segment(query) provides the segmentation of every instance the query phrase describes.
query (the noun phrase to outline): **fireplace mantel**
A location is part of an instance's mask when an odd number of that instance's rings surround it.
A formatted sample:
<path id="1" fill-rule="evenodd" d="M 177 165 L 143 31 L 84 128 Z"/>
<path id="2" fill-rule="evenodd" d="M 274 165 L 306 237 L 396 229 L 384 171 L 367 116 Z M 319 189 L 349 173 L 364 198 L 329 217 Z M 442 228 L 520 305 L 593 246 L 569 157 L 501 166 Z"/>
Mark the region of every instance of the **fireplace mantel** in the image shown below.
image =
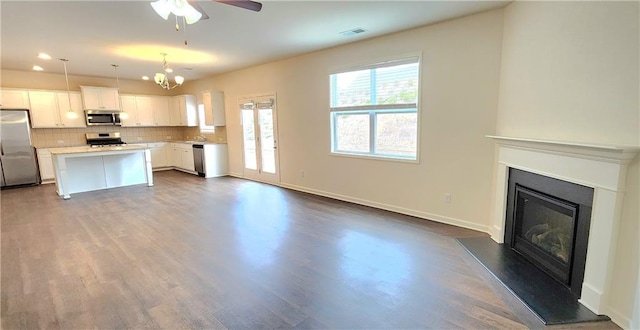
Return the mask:
<path id="1" fill-rule="evenodd" d="M 494 140 L 497 145 L 495 186 L 491 218 L 490 233 L 493 240 L 499 243 L 504 243 L 507 187 L 509 168 L 514 168 L 594 188 L 594 197 L 589 236 L 584 280 L 580 302 L 597 314 L 607 314 L 615 319 L 616 315 L 609 307 L 608 300 L 616 252 L 616 245 L 628 164 L 636 157 L 640 148 L 633 146 L 624 146 L 604 145 L 497 136 L 485 136 Z"/>
<path id="2" fill-rule="evenodd" d="M 536 149 L 548 153 L 557 153 L 572 154 L 577 157 L 590 158 L 594 157 L 606 161 L 627 164 L 635 158 L 636 154 L 640 151 L 640 147 L 617 145 L 594 144 L 575 142 L 559 141 L 536 139 L 487 135 L 485 137 L 494 139 L 498 144 L 516 147 Z"/>

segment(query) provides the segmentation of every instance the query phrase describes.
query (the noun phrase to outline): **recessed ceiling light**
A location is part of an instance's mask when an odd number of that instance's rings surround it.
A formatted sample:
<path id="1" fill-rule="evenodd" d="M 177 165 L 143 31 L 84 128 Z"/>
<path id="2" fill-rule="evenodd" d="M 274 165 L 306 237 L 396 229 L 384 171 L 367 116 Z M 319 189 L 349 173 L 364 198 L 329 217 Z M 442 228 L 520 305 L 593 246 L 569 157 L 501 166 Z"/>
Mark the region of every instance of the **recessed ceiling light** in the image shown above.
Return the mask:
<path id="1" fill-rule="evenodd" d="M 148 80 L 151 79 L 147 76 L 142 76 L 142 79 L 144 80 Z"/>
<path id="2" fill-rule="evenodd" d="M 39 66 L 35 65 L 33 67 L 34 72 L 35 71 L 43 71 L 43 68 Z"/>
<path id="3" fill-rule="evenodd" d="M 38 56 L 37 57 L 41 59 L 50 60 L 51 58 L 51 56 L 45 53 L 38 53 Z"/>
<path id="4" fill-rule="evenodd" d="M 166 68 L 165 72 L 166 71 L 168 73 L 172 73 L 173 71 L 174 70 L 170 68 Z"/>
<path id="5" fill-rule="evenodd" d="M 356 28 L 349 30 L 340 32 L 340 35 L 345 36 L 350 36 L 358 34 L 363 33 L 367 31 L 362 28 Z"/>

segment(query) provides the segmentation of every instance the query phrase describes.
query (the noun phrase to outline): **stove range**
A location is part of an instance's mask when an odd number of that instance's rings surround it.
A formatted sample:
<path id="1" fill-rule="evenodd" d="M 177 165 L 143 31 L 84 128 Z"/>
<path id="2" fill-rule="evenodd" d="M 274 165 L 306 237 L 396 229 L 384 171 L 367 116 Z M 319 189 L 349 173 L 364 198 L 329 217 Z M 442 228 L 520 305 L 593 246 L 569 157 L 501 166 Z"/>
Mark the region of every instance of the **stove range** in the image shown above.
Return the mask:
<path id="1" fill-rule="evenodd" d="M 91 147 L 106 147 L 121 146 L 127 144 L 121 140 L 120 132 L 113 132 L 109 133 L 86 133 L 86 138 L 87 144 Z"/>

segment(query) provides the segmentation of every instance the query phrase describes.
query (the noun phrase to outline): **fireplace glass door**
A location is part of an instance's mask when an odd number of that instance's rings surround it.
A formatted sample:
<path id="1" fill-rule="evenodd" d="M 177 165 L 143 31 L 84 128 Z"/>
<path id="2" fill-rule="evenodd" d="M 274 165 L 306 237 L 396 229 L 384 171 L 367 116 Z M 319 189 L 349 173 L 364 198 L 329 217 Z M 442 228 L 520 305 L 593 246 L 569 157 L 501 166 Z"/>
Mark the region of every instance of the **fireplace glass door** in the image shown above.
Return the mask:
<path id="1" fill-rule="evenodd" d="M 516 205 L 513 248 L 530 261 L 560 281 L 568 285 L 570 284 L 575 230 L 577 215 L 578 205 L 532 190 L 516 184 Z"/>

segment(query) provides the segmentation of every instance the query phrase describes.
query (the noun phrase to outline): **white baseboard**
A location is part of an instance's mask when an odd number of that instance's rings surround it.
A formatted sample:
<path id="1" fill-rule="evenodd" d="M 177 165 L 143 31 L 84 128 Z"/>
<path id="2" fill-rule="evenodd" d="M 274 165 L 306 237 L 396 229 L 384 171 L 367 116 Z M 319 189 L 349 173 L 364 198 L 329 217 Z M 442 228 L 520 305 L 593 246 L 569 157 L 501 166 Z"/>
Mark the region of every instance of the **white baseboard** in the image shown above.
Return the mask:
<path id="1" fill-rule="evenodd" d="M 609 308 L 609 312 L 606 314 L 611 318 L 612 322 L 613 322 L 619 326 L 624 329 L 632 329 L 631 319 L 628 318 L 622 315 L 619 311 Z"/>
<path id="2" fill-rule="evenodd" d="M 396 206 L 352 197 L 304 187 L 285 183 L 280 183 L 279 186 L 290 189 L 344 201 L 394 212 L 433 221 L 456 226 L 483 232 L 488 233 L 490 228 L 487 226 L 477 224 L 467 221 L 450 217 L 435 214 L 411 209 Z"/>

